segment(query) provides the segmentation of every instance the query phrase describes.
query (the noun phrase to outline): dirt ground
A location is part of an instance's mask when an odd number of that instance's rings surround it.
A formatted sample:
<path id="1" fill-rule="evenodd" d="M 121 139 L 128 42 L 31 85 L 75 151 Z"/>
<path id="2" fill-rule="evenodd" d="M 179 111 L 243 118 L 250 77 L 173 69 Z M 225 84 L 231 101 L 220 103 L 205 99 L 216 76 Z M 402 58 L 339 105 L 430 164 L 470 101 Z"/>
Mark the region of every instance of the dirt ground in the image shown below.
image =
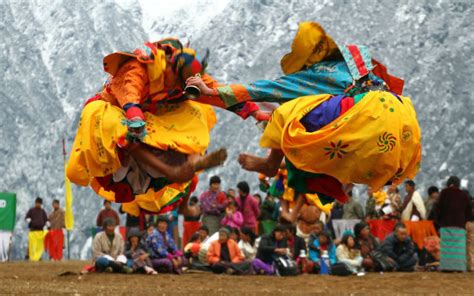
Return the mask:
<path id="1" fill-rule="evenodd" d="M 0 295 L 22 294 L 47 295 L 65 294 L 82 295 L 182 295 L 285 295 L 321 294 L 328 295 L 401 295 L 406 294 L 429 295 L 454 295 L 467 294 L 474 295 L 474 273 L 458 273 L 454 274 L 438 273 L 374 273 L 361 277 L 343 277 L 308 275 L 284 278 L 267 276 L 239 276 L 217 275 L 204 273 L 198 274 L 168 275 L 162 274 L 154 276 L 148 275 L 100 274 L 92 274 L 80 275 L 79 273 L 83 266 L 89 263 L 84 261 L 54 262 L 35 262 L 18 261 L 6 263 L 0 263 Z M 68 271 L 70 275 L 58 275 Z"/>

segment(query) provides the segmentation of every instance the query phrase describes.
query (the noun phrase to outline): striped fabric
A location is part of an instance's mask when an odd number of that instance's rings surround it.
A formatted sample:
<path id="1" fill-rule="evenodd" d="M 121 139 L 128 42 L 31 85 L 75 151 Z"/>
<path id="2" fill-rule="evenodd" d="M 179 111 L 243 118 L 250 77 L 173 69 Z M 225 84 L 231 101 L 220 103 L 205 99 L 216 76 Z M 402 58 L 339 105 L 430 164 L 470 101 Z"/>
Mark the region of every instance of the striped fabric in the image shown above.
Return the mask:
<path id="1" fill-rule="evenodd" d="M 441 270 L 458 271 L 466 271 L 467 266 L 466 255 L 466 230 L 464 229 L 453 227 L 448 227 L 444 228 L 441 228 L 441 253 L 440 268 Z"/>

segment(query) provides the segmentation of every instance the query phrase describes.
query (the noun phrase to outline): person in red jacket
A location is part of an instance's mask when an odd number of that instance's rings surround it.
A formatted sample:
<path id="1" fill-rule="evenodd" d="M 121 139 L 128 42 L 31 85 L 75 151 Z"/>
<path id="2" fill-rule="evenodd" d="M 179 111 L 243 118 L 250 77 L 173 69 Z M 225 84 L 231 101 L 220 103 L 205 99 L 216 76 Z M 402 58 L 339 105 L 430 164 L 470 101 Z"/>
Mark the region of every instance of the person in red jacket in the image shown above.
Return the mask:
<path id="1" fill-rule="evenodd" d="M 250 195 L 250 189 L 248 184 L 246 181 L 238 183 L 237 187 L 239 191 L 239 196 L 235 200 L 240 212 L 242 213 L 244 222 L 242 226 L 252 229 L 254 233 L 258 233 L 258 222 L 257 218 L 259 217 L 260 213 L 260 209 L 259 204 L 257 199 Z"/>
<path id="2" fill-rule="evenodd" d="M 207 254 L 208 262 L 210 265 L 213 272 L 216 273 L 240 274 L 244 274 L 250 271 L 250 262 L 244 262 L 244 256 L 235 241 L 229 239 L 230 233 L 228 229 L 224 227 L 219 230 L 219 239 L 211 243 L 208 250 Z"/>

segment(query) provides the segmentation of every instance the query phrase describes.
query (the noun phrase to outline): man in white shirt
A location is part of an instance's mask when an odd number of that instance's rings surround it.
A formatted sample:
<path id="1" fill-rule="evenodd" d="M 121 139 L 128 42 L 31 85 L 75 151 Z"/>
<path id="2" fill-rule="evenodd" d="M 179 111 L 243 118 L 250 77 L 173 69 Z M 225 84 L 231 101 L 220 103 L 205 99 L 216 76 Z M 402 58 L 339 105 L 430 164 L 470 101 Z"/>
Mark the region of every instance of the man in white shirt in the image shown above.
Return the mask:
<path id="1" fill-rule="evenodd" d="M 415 183 L 411 180 L 405 181 L 405 190 L 407 194 L 405 197 L 401 210 L 402 211 L 401 218 L 402 221 L 417 221 L 426 219 L 426 210 L 425 205 L 421 196 L 415 189 Z"/>

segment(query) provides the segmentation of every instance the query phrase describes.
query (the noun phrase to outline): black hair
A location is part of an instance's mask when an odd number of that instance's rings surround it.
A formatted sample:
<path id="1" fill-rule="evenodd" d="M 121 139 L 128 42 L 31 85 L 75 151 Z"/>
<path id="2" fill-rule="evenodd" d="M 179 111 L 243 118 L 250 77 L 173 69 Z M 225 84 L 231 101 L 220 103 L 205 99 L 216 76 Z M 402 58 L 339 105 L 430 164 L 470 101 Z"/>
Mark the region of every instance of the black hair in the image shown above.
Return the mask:
<path id="1" fill-rule="evenodd" d="M 286 226 L 282 225 L 283 224 L 279 224 L 274 228 L 273 232 L 285 232 L 286 230 Z"/>
<path id="2" fill-rule="evenodd" d="M 293 224 L 289 224 L 291 225 L 286 226 L 287 230 L 294 235 L 296 235 L 297 231 L 297 229 L 295 225 Z"/>
<path id="3" fill-rule="evenodd" d="M 237 183 L 237 188 L 245 194 L 248 195 L 250 193 L 250 189 L 248 183 L 244 181 Z"/>
<path id="4" fill-rule="evenodd" d="M 460 179 L 456 176 L 450 176 L 447 181 L 447 187 L 454 186 L 454 187 L 459 188 L 460 186 Z"/>
<path id="5" fill-rule="evenodd" d="M 43 199 L 41 197 L 37 197 L 35 200 L 35 204 L 36 203 L 42 204 L 43 203 Z"/>
<path id="6" fill-rule="evenodd" d="M 415 182 L 412 180 L 408 180 L 404 183 L 407 185 L 411 186 L 411 187 L 415 188 Z"/>
<path id="7" fill-rule="evenodd" d="M 58 199 L 54 199 L 53 201 L 53 205 L 54 203 L 59 204 L 60 204 L 60 201 Z"/>
<path id="8" fill-rule="evenodd" d="M 439 189 L 435 186 L 432 186 L 428 188 L 428 195 L 430 196 L 434 193 L 439 193 Z"/>
<path id="9" fill-rule="evenodd" d="M 190 205 L 191 204 L 195 204 L 198 203 L 198 197 L 196 196 L 191 196 L 189 200 Z"/>
<path id="10" fill-rule="evenodd" d="M 210 178 L 209 185 L 216 184 L 221 184 L 221 180 L 219 176 L 213 176 Z"/>
<path id="11" fill-rule="evenodd" d="M 196 233 L 193 233 L 188 242 L 196 242 L 200 237 L 198 232 L 194 232 Z"/>
<path id="12" fill-rule="evenodd" d="M 398 223 L 394 226 L 394 232 L 396 232 L 400 229 L 406 229 L 406 228 L 405 224 L 404 224 L 400 222 Z"/>
<path id="13" fill-rule="evenodd" d="M 328 244 L 328 245 L 332 244 L 332 242 L 331 233 L 326 230 L 324 230 L 319 234 L 318 239 L 322 236 L 325 236 L 327 238 Z"/>
<path id="14" fill-rule="evenodd" d="M 104 200 L 103 203 L 104 207 L 107 203 L 111 204 L 111 201 L 107 200 Z"/>
<path id="15" fill-rule="evenodd" d="M 209 229 L 206 225 L 202 225 L 199 229 L 200 230 L 202 230 L 208 233 L 206 234 L 209 234 Z"/>
<path id="16" fill-rule="evenodd" d="M 354 234 L 350 233 L 345 233 L 347 234 L 344 234 L 341 240 L 341 243 L 347 246 L 348 246 L 348 241 L 350 237 L 352 237 L 354 241 L 355 244 L 355 238 Z"/>
<path id="17" fill-rule="evenodd" d="M 371 226 L 365 222 L 360 222 L 356 224 L 355 223 L 354 229 L 354 233 L 356 238 L 357 238 L 361 235 L 360 234 L 364 228 L 369 227 Z"/>
<path id="18" fill-rule="evenodd" d="M 253 230 L 248 227 L 242 227 L 240 231 L 242 233 L 249 236 L 250 240 L 250 245 L 253 247 L 255 245 L 255 241 L 257 237 L 257 236 L 253 231 Z"/>

